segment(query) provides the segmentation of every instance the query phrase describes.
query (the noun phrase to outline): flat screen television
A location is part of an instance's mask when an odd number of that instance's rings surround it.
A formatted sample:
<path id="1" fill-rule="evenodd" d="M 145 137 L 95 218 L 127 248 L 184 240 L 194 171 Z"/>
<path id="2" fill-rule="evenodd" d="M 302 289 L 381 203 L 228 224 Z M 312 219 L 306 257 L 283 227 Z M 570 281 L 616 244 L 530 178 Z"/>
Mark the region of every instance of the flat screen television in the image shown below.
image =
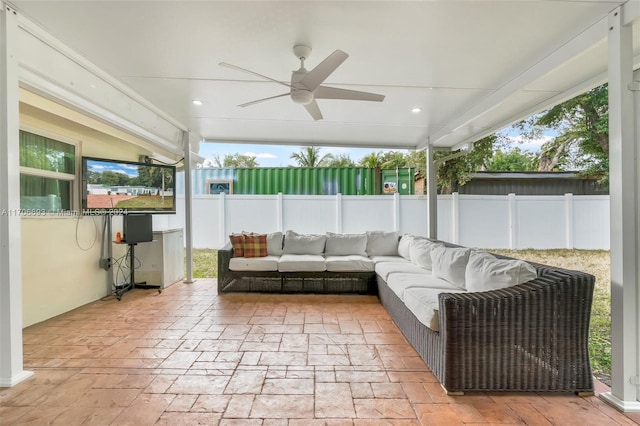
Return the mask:
<path id="1" fill-rule="evenodd" d="M 82 157 L 82 208 L 84 214 L 112 214 L 116 215 L 132 213 L 176 213 L 175 188 L 176 167 L 172 166 L 100 158 Z"/>

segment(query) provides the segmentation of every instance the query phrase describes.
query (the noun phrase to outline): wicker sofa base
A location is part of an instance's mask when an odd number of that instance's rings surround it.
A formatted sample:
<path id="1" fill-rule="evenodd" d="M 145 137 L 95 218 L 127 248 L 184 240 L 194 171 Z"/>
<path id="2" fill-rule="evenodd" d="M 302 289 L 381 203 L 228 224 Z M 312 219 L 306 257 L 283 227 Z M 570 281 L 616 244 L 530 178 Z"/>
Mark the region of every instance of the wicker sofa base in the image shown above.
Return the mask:
<path id="1" fill-rule="evenodd" d="M 231 292 L 287 293 L 349 294 L 363 294 L 374 295 L 378 293 L 375 282 L 375 273 L 317 272 L 290 272 L 286 273 L 274 272 L 235 272 L 231 271 L 225 275 L 225 280 L 219 279 L 218 286 L 220 293 Z"/>
<path id="2" fill-rule="evenodd" d="M 570 319 L 548 310 L 549 318 L 521 317 L 510 312 L 497 323 L 482 321 L 482 312 L 491 312 L 490 317 L 501 316 L 499 311 L 505 307 L 487 305 L 481 298 L 471 303 L 472 309 L 466 309 L 474 294 L 440 294 L 440 306 L 449 305 L 445 309 L 456 315 L 448 320 L 441 315 L 441 330 L 437 332 L 422 324 L 391 289 L 382 278 L 377 277 L 378 291 L 381 302 L 407 339 L 427 364 L 445 389 L 452 393 L 461 393 L 469 391 L 506 391 L 590 393 L 594 390 L 584 323 L 563 323 Z M 539 291 L 541 302 L 553 305 L 545 291 Z M 533 325 L 522 328 L 518 323 L 524 318 L 524 322 L 535 321 Z M 455 297 L 465 301 L 455 307 Z M 590 284 L 573 282 L 573 286 L 582 284 L 588 288 Z M 515 308 L 526 313 L 524 306 Z M 543 327 L 538 332 L 534 327 Z M 517 300 L 507 304 L 518 304 Z"/>

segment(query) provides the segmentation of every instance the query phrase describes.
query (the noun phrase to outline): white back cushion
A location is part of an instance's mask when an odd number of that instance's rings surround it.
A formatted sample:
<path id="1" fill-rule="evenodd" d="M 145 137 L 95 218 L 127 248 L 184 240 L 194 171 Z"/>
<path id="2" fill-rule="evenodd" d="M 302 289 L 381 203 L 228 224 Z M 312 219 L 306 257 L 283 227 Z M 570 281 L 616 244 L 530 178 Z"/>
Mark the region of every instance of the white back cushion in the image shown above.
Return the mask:
<path id="1" fill-rule="evenodd" d="M 366 256 L 367 236 L 366 234 L 338 234 L 327 232 L 326 235 L 327 239 L 326 240 L 325 254 L 328 256 L 340 256 L 355 255 Z"/>
<path id="2" fill-rule="evenodd" d="M 283 247 L 283 236 L 282 232 L 275 232 L 267 235 L 267 251 L 269 256 L 280 256 L 283 251 L 282 245 Z"/>
<path id="3" fill-rule="evenodd" d="M 426 239 L 421 239 L 415 238 L 411 241 L 410 248 L 410 258 L 413 263 L 423 268 L 431 270 L 432 268 L 432 263 L 431 252 L 434 248 L 439 247 L 443 247 L 443 245 L 439 243 L 435 243 Z"/>
<path id="4" fill-rule="evenodd" d="M 466 268 L 470 255 L 471 249 L 467 248 L 451 248 L 440 246 L 431 249 L 432 267 L 432 271 L 434 276 L 441 278 L 462 289 L 465 289 L 465 278 Z"/>
<path id="5" fill-rule="evenodd" d="M 413 240 L 414 240 L 414 236 L 410 234 L 404 234 L 400 239 L 398 246 L 398 255 L 410 261 L 410 246 Z"/>
<path id="6" fill-rule="evenodd" d="M 326 238 L 324 235 L 305 235 L 299 234 L 293 231 L 287 231 L 285 237 L 283 250 L 283 254 L 300 254 L 319 255 L 323 254 Z"/>
<path id="7" fill-rule="evenodd" d="M 367 232 L 367 241 L 366 252 L 368 256 L 398 256 L 398 237 L 397 232 L 371 231 L 373 232 Z"/>
<path id="8" fill-rule="evenodd" d="M 521 260 L 499 259 L 488 253 L 480 251 L 472 251 L 466 268 L 465 277 L 465 283 L 467 291 L 475 292 L 492 290 L 504 288 L 524 283 L 533 280 L 538 276 L 535 267 L 526 262 Z"/>

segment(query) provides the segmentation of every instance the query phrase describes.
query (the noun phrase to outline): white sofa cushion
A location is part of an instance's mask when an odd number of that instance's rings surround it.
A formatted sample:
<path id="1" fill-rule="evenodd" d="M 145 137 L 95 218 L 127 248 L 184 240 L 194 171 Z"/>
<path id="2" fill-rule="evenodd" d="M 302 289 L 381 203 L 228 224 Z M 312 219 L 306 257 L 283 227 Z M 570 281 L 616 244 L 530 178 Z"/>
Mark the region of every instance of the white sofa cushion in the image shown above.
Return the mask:
<path id="1" fill-rule="evenodd" d="M 398 255 L 408 260 L 411 260 L 410 253 L 410 246 L 415 237 L 410 234 L 404 234 L 400 239 L 398 245 Z"/>
<path id="2" fill-rule="evenodd" d="M 355 255 L 350 255 L 346 256 L 326 256 L 326 271 L 339 272 L 369 272 L 374 270 L 374 262 L 365 256 Z"/>
<path id="3" fill-rule="evenodd" d="M 325 247 L 326 235 L 303 235 L 290 230 L 286 232 L 284 241 L 283 254 L 298 254 L 302 255 L 306 254 L 311 255 L 322 255 Z"/>
<path id="4" fill-rule="evenodd" d="M 524 283 L 537 278 L 536 268 L 523 260 L 499 259 L 488 253 L 475 250 L 471 252 L 466 268 L 465 277 L 465 283 L 467 291 L 478 292 L 504 288 Z"/>
<path id="5" fill-rule="evenodd" d="M 367 241 L 366 252 L 368 256 L 398 256 L 398 237 L 397 232 L 371 231 L 373 232 L 367 232 Z"/>
<path id="6" fill-rule="evenodd" d="M 406 263 L 410 263 L 410 261 L 400 256 L 373 256 L 369 258 L 375 263 L 386 262 Z"/>
<path id="7" fill-rule="evenodd" d="M 384 281 L 388 282 L 388 278 L 390 274 L 397 273 L 403 273 L 426 274 L 430 272 L 412 263 L 408 262 L 381 262 L 375 264 L 375 271 Z"/>
<path id="8" fill-rule="evenodd" d="M 367 234 L 338 234 L 327 232 L 326 237 L 325 256 L 336 256 L 355 255 L 366 256 L 367 240 Z"/>
<path id="9" fill-rule="evenodd" d="M 408 288 L 417 287 L 441 289 L 441 291 L 458 290 L 458 288 L 444 280 L 436 277 L 427 272 L 422 274 L 410 273 L 394 273 L 389 275 L 387 283 L 389 287 L 401 300 L 405 301 L 405 296 L 404 291 Z"/>
<path id="10" fill-rule="evenodd" d="M 236 257 L 231 258 L 229 264 L 229 269 L 232 271 L 278 271 L 278 264 L 279 256 L 274 256 L 270 255 L 265 257 L 256 257 L 252 258 Z"/>
<path id="11" fill-rule="evenodd" d="M 432 266 L 432 271 L 434 276 L 441 278 L 455 285 L 461 289 L 465 289 L 465 279 L 466 267 L 468 262 L 471 249 L 467 248 L 454 248 L 439 246 L 431 250 Z"/>
<path id="12" fill-rule="evenodd" d="M 281 272 L 321 272 L 326 270 L 325 259 L 322 255 L 307 255 L 283 254 L 278 261 L 277 269 Z"/>
<path id="13" fill-rule="evenodd" d="M 429 240 L 425 239 L 414 238 L 410 244 L 410 260 L 415 264 L 426 269 L 431 270 L 432 268 L 432 259 L 431 254 L 432 250 L 438 247 L 443 247 L 442 243 L 436 243 Z"/>
<path id="14" fill-rule="evenodd" d="M 283 253 L 283 232 L 275 232 L 273 233 L 267 234 L 267 249 L 268 255 L 279 256 Z"/>
<path id="15" fill-rule="evenodd" d="M 450 290 L 436 289 L 421 287 L 414 287 L 405 289 L 404 298 L 404 302 L 407 307 L 421 323 L 435 331 L 439 331 L 439 300 L 438 298 L 440 293 L 460 293 L 464 291 L 460 290 Z"/>

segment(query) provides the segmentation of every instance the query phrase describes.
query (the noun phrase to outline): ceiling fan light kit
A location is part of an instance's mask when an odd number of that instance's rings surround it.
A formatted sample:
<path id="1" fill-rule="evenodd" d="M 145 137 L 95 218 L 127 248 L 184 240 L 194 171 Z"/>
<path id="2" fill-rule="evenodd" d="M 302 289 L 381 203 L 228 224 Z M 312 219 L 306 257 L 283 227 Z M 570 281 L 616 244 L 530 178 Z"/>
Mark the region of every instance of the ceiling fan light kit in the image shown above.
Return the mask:
<path id="1" fill-rule="evenodd" d="M 300 61 L 300 68 L 292 72 L 291 83 L 287 84 L 272 78 L 237 66 L 222 62 L 218 65 L 248 73 L 261 78 L 290 87 L 290 92 L 245 103 L 238 106 L 245 107 L 269 100 L 289 95 L 293 102 L 304 106 L 314 120 L 321 120 L 323 117 L 316 100 L 319 99 L 357 100 L 366 101 L 381 102 L 386 96 L 372 93 L 322 86 L 322 83 L 348 58 L 348 54 L 340 50 L 336 50 L 310 71 L 306 70 L 304 66 L 305 61 L 310 55 L 312 51 L 311 47 L 304 45 L 295 45 L 292 51 Z"/>

